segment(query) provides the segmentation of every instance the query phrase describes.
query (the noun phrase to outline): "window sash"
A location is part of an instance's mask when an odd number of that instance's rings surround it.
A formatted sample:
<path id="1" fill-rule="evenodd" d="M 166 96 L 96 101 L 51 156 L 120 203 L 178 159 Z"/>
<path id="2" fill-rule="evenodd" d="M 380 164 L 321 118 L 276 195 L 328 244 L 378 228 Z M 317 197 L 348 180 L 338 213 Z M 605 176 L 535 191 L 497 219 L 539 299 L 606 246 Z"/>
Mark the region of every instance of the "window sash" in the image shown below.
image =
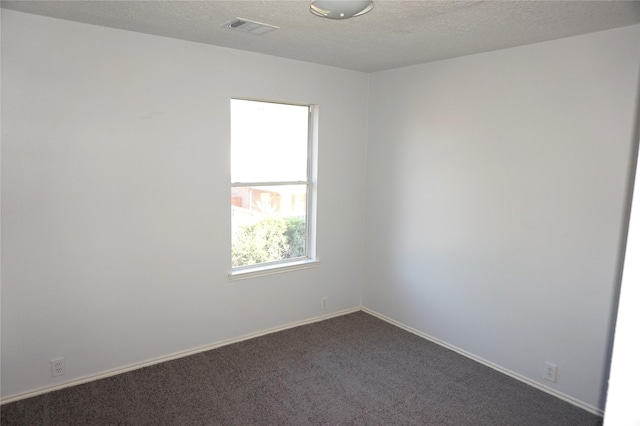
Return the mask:
<path id="1" fill-rule="evenodd" d="M 289 186 L 300 186 L 304 185 L 305 191 L 305 240 L 304 255 L 292 258 L 288 258 L 279 260 L 239 266 L 232 266 L 232 272 L 246 272 L 251 270 L 266 271 L 270 269 L 277 270 L 276 268 L 288 269 L 282 267 L 290 264 L 293 266 L 302 262 L 314 261 L 315 255 L 315 219 L 313 216 L 315 212 L 315 184 L 313 180 L 315 165 L 315 140 L 316 136 L 317 116 L 316 107 L 312 105 L 297 105 L 306 107 L 308 111 L 307 137 L 306 174 L 306 180 L 280 181 L 263 181 L 249 182 L 243 181 L 231 182 L 231 188 L 255 187 L 254 188 L 266 187 Z M 266 102 L 275 104 L 296 105 L 278 102 Z M 231 207 L 234 202 L 230 199 Z M 249 100 L 247 99 L 237 99 L 240 100 Z"/>
<path id="2" fill-rule="evenodd" d="M 311 195 L 311 184 L 308 182 L 299 182 L 297 181 L 288 183 L 284 182 L 274 182 L 239 184 L 232 185 L 232 188 L 246 188 L 250 190 L 258 190 L 265 187 L 265 193 L 278 193 L 278 202 L 277 208 L 280 213 L 275 216 L 283 219 L 295 217 L 302 217 L 304 222 L 304 249 L 302 254 L 298 256 L 287 257 L 280 259 L 270 261 L 253 263 L 246 265 L 232 265 L 232 271 L 236 271 L 254 268 L 265 267 L 271 265 L 275 266 L 288 263 L 311 259 L 311 232 L 310 211 L 311 203 L 310 199 Z M 268 220 L 269 214 L 261 211 L 260 207 L 256 208 L 250 192 L 249 191 L 248 205 L 243 207 L 234 204 L 234 195 L 232 190 L 231 199 L 231 207 L 233 212 L 235 208 L 242 208 L 249 215 L 256 214 L 263 217 L 252 223 L 250 218 L 248 223 L 242 224 L 242 213 L 238 212 L 233 215 L 231 222 L 233 232 L 243 226 L 251 226 L 259 223 L 263 220 Z M 304 213 L 300 213 L 291 215 L 282 215 L 283 210 L 293 212 L 297 211 L 296 206 L 295 194 L 304 194 Z M 284 193 L 276 191 L 272 191 L 273 187 L 280 188 L 290 187 L 294 190 L 288 194 L 289 198 Z M 233 234 L 231 249 L 233 253 L 235 248 L 234 239 L 237 235 Z M 266 209 L 272 208 L 271 199 L 269 199 Z M 258 205 L 263 202 L 257 197 Z M 239 214 L 238 219 L 235 218 L 235 214 Z M 260 193 L 255 195 L 260 198 Z M 240 222 L 236 224 L 235 219 Z M 289 204 L 283 202 L 287 200 Z M 294 191 L 297 187 L 298 191 Z M 292 249 L 291 245 L 288 249 Z"/>
<path id="3" fill-rule="evenodd" d="M 297 185 L 308 185 L 311 183 L 308 181 L 285 181 L 267 182 L 262 181 L 258 182 L 232 182 L 230 187 L 241 187 L 264 186 L 276 186 Z"/>

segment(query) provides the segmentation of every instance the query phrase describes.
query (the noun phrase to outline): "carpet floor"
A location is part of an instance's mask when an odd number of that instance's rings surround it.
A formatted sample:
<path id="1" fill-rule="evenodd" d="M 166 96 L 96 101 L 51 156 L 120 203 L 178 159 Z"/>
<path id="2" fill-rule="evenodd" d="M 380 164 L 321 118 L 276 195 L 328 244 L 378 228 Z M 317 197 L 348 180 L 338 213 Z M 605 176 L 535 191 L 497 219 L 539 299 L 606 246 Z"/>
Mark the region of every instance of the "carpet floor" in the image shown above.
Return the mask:
<path id="1" fill-rule="evenodd" d="M 363 425 L 533 425 L 602 425 L 601 418 L 496 371 L 363 312 L 359 312 L 287 330 L 111 377 L 3 405 L 0 410 L 2 425 Z"/>

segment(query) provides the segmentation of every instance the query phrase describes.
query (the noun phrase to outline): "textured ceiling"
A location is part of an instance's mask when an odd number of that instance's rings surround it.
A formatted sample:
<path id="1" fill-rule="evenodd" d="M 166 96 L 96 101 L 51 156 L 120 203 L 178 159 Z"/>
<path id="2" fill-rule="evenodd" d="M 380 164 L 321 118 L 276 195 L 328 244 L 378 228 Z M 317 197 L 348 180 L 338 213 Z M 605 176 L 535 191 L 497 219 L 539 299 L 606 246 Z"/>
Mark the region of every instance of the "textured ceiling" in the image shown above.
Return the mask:
<path id="1" fill-rule="evenodd" d="M 376 0 L 373 11 L 360 17 L 337 21 L 319 18 L 309 12 L 309 1 L 75 1 L 2 1 L 3 8 L 87 23 L 262 53 L 360 71 L 371 72 L 565 37 L 640 23 L 640 1 L 422 1 Z M 221 28 L 223 24 L 237 17 L 253 20 L 279 26 L 279 30 L 262 35 L 248 34 Z"/>

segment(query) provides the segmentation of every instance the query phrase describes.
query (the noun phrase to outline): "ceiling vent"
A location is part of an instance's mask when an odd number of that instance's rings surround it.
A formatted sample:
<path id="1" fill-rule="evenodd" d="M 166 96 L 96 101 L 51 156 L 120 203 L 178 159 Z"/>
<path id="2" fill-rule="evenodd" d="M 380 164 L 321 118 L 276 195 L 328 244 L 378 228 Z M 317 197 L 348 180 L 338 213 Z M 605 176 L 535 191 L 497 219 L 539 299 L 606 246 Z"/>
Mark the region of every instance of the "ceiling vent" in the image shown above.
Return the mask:
<path id="1" fill-rule="evenodd" d="M 250 20 L 241 18 L 237 18 L 233 20 L 222 25 L 222 27 L 231 29 L 247 33 L 255 34 L 259 35 L 264 34 L 273 30 L 279 29 L 279 27 Z"/>

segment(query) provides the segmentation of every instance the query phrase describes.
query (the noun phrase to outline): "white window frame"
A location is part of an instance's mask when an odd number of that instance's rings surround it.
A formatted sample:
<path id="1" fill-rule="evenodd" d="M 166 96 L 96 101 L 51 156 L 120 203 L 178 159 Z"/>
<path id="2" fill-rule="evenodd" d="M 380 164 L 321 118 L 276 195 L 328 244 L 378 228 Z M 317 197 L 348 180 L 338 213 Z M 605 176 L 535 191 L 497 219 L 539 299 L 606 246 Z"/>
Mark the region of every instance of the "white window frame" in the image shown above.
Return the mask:
<path id="1" fill-rule="evenodd" d="M 319 109 L 317 105 L 263 100 L 248 98 L 234 97 L 230 100 L 237 100 L 299 106 L 308 108 L 307 169 L 307 181 L 249 182 L 233 182 L 229 178 L 231 190 L 236 187 L 250 187 L 292 185 L 306 185 L 307 190 L 306 205 L 306 255 L 301 257 L 238 267 L 231 267 L 228 280 L 233 281 L 316 267 L 320 263 L 316 251 L 316 224 L 317 202 L 317 164 Z M 231 251 L 231 238 L 229 247 Z M 231 196 L 229 202 L 231 207 Z"/>

